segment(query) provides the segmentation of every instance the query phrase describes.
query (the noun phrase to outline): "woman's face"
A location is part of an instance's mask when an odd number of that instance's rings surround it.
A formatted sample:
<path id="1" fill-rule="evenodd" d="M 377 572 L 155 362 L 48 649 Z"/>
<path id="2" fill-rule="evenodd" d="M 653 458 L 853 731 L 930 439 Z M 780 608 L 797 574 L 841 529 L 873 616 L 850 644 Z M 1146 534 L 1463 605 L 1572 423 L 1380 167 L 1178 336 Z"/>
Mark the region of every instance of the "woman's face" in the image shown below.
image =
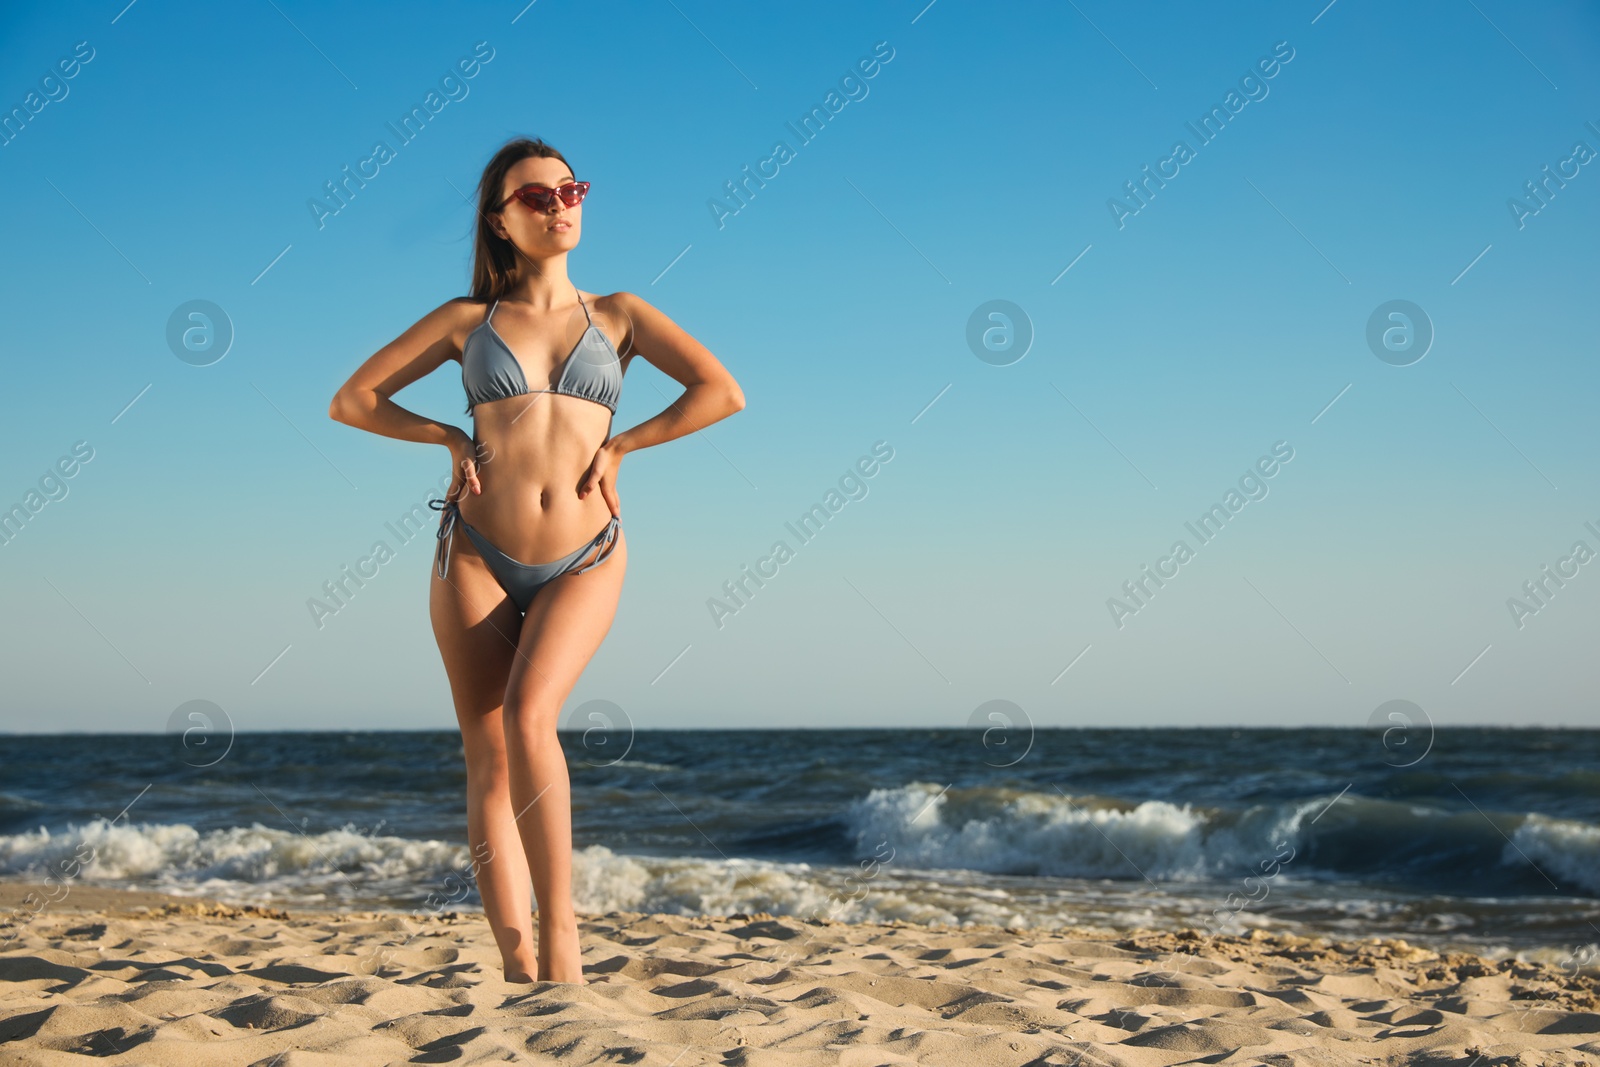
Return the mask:
<path id="1" fill-rule="evenodd" d="M 519 200 L 511 200 L 489 218 L 498 233 L 531 258 L 541 258 L 567 251 L 576 246 L 581 235 L 582 205 L 570 208 L 558 197 L 553 197 L 544 211 L 532 209 Z M 531 184 L 554 189 L 575 179 L 567 165 L 557 158 L 531 157 L 520 161 L 509 170 L 502 183 L 499 199 L 504 200 L 517 190 Z"/>

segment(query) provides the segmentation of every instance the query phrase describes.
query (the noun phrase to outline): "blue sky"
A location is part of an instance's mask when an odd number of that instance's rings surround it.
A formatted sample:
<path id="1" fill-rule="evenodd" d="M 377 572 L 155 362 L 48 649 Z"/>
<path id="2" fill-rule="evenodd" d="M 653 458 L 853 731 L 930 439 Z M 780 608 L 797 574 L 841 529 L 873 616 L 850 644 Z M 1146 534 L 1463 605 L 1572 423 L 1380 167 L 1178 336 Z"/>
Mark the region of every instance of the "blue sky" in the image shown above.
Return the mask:
<path id="1" fill-rule="evenodd" d="M 364 358 L 468 284 L 471 185 L 498 144 L 518 134 L 546 138 L 594 185 L 569 273 L 584 290 L 638 292 L 703 341 L 741 380 L 748 408 L 705 433 L 627 457 L 620 478 L 631 563 L 616 624 L 570 701 L 612 700 L 639 726 L 961 725 L 986 700 L 1013 700 L 1038 725 L 1361 725 L 1387 699 L 1414 700 L 1439 724 L 1594 724 L 1600 563 L 1572 560 L 1574 541 L 1600 552 L 1600 492 L 1592 458 L 1600 167 L 1573 155 L 1576 142 L 1600 152 L 1599 13 L 1575 1 L 1525 9 L 1508 3 L 1148 5 L 889 3 L 816 11 L 695 2 L 319 6 L 284 0 L 221 7 L 143 1 L 7 12 L 0 94 L 13 119 L 0 152 L 9 317 L 0 506 L 36 505 L 0 549 L 5 730 L 159 730 L 186 700 L 215 701 L 239 728 L 449 728 L 455 720 L 425 611 L 431 535 L 403 544 L 384 525 L 424 499 L 449 465 L 444 450 L 368 436 L 325 417 L 330 395 Z M 180 360 L 166 340 L 173 312 L 198 299 L 223 309 L 232 345 L 209 366 Z M 1367 343 L 1368 319 L 1396 299 L 1421 307 L 1434 335 L 1425 357 L 1380 359 Z M 785 531 L 880 441 L 894 454 L 806 545 Z M 306 602 L 382 539 L 396 556 L 319 629 Z M 1276 446 L 1293 453 L 1208 543 L 1186 530 Z M 781 539 L 794 556 L 719 628 L 707 603 Z M 978 358 L 968 325 L 992 301 L 1009 301 L 1032 344 Z M 616 427 L 648 419 L 676 392 L 669 379 L 640 363 L 630 368 Z M 396 398 L 411 409 L 459 423 L 464 400 L 454 363 Z M 332 216 L 307 206 L 382 139 L 394 156 Z M 782 142 L 788 158 L 733 215 L 724 189 Z M 1137 606 L 1122 591 L 1182 539 L 1193 555 Z M 1548 565 L 1573 575 L 1518 621 L 1507 604 Z M 387 128 L 433 91 L 438 111 L 408 144 Z M 788 127 L 832 94 L 836 112 L 808 143 Z M 1148 167 L 1169 176 L 1142 204 L 1123 190 Z"/>

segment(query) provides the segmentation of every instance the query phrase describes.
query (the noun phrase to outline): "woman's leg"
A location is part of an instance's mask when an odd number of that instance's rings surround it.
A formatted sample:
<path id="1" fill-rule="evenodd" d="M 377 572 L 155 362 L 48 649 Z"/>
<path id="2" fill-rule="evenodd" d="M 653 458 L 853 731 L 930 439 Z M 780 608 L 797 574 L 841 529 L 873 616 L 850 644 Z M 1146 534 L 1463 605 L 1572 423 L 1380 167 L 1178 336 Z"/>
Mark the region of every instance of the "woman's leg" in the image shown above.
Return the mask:
<path id="1" fill-rule="evenodd" d="M 485 914 L 499 948 L 507 981 L 534 981 L 538 965 L 531 922 L 530 875 L 511 800 L 502 707 L 512 662 L 516 659 L 519 619 L 513 604 L 465 537 L 456 537 L 447 577 L 441 580 L 430 570 L 430 615 L 451 688 L 462 737 L 466 763 L 468 837 Z"/>
<path id="2" fill-rule="evenodd" d="M 538 979 L 582 984 L 581 954 L 571 887 L 571 807 L 567 763 L 556 733 L 559 710 L 612 624 L 626 566 L 626 547 L 619 530 L 616 547 L 607 560 L 590 571 L 556 578 L 536 594 L 524 620 L 518 657 L 513 661 L 504 699 L 503 721 L 512 804 L 523 813 L 517 823 L 531 872 L 539 919 Z"/>

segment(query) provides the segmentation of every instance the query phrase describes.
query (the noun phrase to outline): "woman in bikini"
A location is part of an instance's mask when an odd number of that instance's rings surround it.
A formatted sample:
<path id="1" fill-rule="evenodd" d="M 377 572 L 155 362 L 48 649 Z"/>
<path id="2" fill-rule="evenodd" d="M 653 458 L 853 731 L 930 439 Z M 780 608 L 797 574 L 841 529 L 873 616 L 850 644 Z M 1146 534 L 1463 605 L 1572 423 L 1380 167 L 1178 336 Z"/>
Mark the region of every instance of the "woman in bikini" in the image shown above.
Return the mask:
<path id="1" fill-rule="evenodd" d="M 625 454 L 689 434 L 743 409 L 741 388 L 711 352 L 656 308 L 631 292 L 584 296 L 568 279 L 568 255 L 580 240 L 587 182 L 576 181 L 563 155 L 540 140 L 517 139 L 498 150 L 479 180 L 472 295 L 443 303 L 366 361 L 339 390 L 330 405 L 331 418 L 376 434 L 448 447 L 454 474 L 442 510 L 429 608 L 463 738 L 468 782 L 468 835 L 484 910 L 501 952 L 507 980 L 582 983 L 581 952 L 571 886 L 571 810 L 567 764 L 555 730 L 561 706 L 612 624 L 627 557 L 615 478 Z M 391 395 L 451 360 L 459 360 L 475 433 L 419 415 L 394 404 Z M 624 369 L 637 354 L 685 387 L 679 399 L 654 417 L 615 435 L 610 432 Z M 530 880 L 539 918 L 536 950 L 530 916 Z"/>

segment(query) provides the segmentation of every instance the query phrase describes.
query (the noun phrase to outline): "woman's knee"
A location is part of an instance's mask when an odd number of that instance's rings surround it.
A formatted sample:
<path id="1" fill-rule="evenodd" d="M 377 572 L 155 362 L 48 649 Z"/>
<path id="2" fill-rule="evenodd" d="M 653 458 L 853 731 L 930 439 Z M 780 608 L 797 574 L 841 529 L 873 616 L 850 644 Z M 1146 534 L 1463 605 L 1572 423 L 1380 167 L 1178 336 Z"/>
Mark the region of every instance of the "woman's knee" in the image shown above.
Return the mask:
<path id="1" fill-rule="evenodd" d="M 505 789 L 509 780 L 508 761 L 504 747 L 476 754 L 469 752 L 466 761 L 466 769 L 470 789 L 488 792 Z"/>
<path id="2" fill-rule="evenodd" d="M 464 761 L 469 783 L 473 788 L 503 784 L 507 774 L 507 743 L 502 728 L 499 715 L 478 717 L 460 722 Z"/>
<path id="3" fill-rule="evenodd" d="M 507 746 L 535 748 L 558 744 L 557 723 L 560 706 L 534 697 L 519 699 L 507 699 L 502 713 Z"/>

